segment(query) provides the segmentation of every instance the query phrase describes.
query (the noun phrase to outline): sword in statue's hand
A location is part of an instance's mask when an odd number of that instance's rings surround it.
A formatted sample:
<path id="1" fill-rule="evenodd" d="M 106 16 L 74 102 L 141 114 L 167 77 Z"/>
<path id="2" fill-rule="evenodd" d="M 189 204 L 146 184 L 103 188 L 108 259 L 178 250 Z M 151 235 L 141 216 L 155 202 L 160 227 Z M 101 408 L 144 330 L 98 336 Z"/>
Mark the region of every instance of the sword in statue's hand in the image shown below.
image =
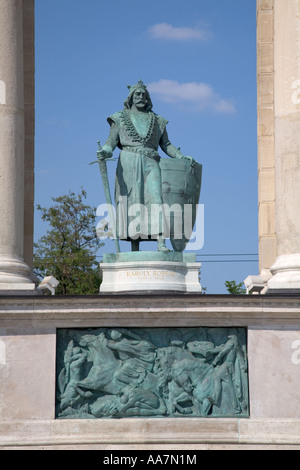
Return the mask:
<path id="1" fill-rule="evenodd" d="M 116 226 L 115 216 L 112 204 L 112 200 L 110 190 L 107 169 L 106 161 L 111 161 L 116 159 L 109 158 L 111 159 L 105 159 L 101 154 L 102 149 L 100 145 L 100 140 L 97 141 L 98 145 L 97 160 L 89 164 L 98 163 L 102 180 L 106 201 L 108 208 L 108 212 L 112 230 L 113 236 L 115 243 L 117 253 L 121 252 L 120 251 L 119 240 L 117 235 Z"/>

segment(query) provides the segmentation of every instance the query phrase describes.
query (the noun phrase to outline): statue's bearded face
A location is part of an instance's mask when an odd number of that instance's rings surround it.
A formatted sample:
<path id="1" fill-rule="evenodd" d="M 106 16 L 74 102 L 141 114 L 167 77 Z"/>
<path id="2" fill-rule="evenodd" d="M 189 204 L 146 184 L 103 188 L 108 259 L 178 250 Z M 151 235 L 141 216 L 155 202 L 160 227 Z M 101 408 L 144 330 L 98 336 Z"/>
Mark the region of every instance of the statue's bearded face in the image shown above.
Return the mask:
<path id="1" fill-rule="evenodd" d="M 133 106 L 137 108 L 139 110 L 143 110 L 146 108 L 147 102 L 147 95 L 145 90 L 141 88 L 136 90 L 135 89 L 132 100 Z"/>

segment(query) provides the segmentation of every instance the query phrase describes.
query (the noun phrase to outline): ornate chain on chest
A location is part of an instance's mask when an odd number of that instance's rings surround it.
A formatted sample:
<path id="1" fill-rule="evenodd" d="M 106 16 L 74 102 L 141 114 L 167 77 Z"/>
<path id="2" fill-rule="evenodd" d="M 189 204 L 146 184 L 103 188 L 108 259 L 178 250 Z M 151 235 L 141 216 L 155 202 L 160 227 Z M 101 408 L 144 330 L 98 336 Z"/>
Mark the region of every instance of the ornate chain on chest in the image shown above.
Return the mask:
<path id="1" fill-rule="evenodd" d="M 131 137 L 133 141 L 134 142 L 138 142 L 144 145 L 150 140 L 156 127 L 157 121 L 154 113 L 149 113 L 150 115 L 150 120 L 147 133 L 144 137 L 140 135 L 132 121 L 129 111 L 125 110 L 123 110 L 121 117 L 122 122 L 125 128 L 127 135 Z"/>

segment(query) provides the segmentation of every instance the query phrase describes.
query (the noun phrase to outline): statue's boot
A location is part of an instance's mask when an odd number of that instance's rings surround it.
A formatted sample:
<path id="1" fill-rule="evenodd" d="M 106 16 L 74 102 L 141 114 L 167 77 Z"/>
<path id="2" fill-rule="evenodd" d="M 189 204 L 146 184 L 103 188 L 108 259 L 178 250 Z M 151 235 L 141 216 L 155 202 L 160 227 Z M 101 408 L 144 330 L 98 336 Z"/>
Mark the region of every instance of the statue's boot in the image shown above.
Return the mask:
<path id="1" fill-rule="evenodd" d="M 159 238 L 158 241 L 158 251 L 163 252 L 170 252 L 172 251 L 168 249 L 165 244 L 165 240 L 161 238 Z"/>

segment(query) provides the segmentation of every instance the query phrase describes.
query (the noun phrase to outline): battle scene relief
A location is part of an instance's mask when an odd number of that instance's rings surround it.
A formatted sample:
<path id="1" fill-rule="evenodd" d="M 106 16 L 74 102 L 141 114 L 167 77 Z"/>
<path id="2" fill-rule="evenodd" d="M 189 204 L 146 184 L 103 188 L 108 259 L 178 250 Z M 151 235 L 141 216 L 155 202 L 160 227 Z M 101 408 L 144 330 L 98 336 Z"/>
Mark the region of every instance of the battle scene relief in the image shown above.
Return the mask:
<path id="1" fill-rule="evenodd" d="M 249 409 L 246 329 L 242 328 L 98 328 L 94 329 L 62 329 L 57 331 L 57 370 L 56 417 L 63 419 L 80 419 L 150 417 L 249 417 Z"/>

